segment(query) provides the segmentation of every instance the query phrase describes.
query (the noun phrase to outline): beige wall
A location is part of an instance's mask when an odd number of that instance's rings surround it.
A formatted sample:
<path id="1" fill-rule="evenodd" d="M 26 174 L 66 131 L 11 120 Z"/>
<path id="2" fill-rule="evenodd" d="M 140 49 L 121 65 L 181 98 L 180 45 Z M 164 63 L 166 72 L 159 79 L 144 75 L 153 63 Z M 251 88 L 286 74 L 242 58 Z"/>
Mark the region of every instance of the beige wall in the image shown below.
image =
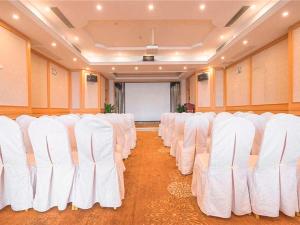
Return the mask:
<path id="1" fill-rule="evenodd" d="M 224 105 L 224 70 L 217 69 L 215 72 L 215 106 L 218 107 L 223 107 Z"/>
<path id="2" fill-rule="evenodd" d="M 288 43 L 287 38 L 277 44 L 257 54 L 252 57 L 252 104 L 254 105 L 271 104 L 288 103 Z"/>
<path id="3" fill-rule="evenodd" d="M 197 81 L 198 88 L 197 92 L 198 98 L 198 107 L 210 107 L 211 105 L 211 98 L 210 98 L 212 86 L 211 88 L 211 82 L 212 76 L 213 74 L 209 71 L 205 71 L 205 73 L 208 73 L 209 80 L 201 81 Z M 197 72 L 197 76 L 200 75 Z M 197 80 L 198 78 L 196 77 L 196 78 Z"/>
<path id="4" fill-rule="evenodd" d="M 100 99 L 100 104 L 101 108 L 104 108 L 106 93 L 105 89 L 106 85 L 105 83 L 106 81 L 104 77 L 100 76 L 101 80 L 100 78 L 101 92 L 100 97 L 101 101 Z"/>
<path id="5" fill-rule="evenodd" d="M 29 106 L 28 95 L 29 86 L 28 83 L 28 73 L 27 56 L 26 58 L 27 50 L 27 42 L 22 38 L 4 28 L 0 25 L 0 67 L 1 65 L 0 74 L 0 106 Z"/>
<path id="6" fill-rule="evenodd" d="M 55 64 L 51 63 L 50 63 L 49 67 L 50 71 L 49 70 L 50 94 L 50 107 L 53 108 L 68 108 L 69 85 L 69 71 Z"/>
<path id="7" fill-rule="evenodd" d="M 92 72 L 84 71 L 83 74 L 84 78 L 83 79 L 84 88 L 85 92 L 84 97 L 85 95 L 85 105 L 84 103 L 85 108 L 91 109 L 95 109 L 99 108 L 99 88 L 100 76 L 96 74 L 92 73 L 95 75 L 97 75 L 98 79 L 98 82 L 87 82 L 86 80 L 86 76 Z"/>
<path id="8" fill-rule="evenodd" d="M 190 100 L 189 102 L 193 104 L 196 104 L 196 75 L 194 75 L 190 77 L 189 80 L 189 100 Z"/>
<path id="9" fill-rule="evenodd" d="M 293 86 L 292 101 L 295 102 L 300 102 L 300 27 L 299 27 L 292 31 L 293 37 L 292 41 L 293 51 L 292 60 L 293 58 L 293 67 L 291 68 L 293 72 Z"/>
<path id="10" fill-rule="evenodd" d="M 72 97 L 72 101 L 71 108 L 74 109 L 80 109 L 80 105 L 81 91 L 80 81 L 81 77 L 81 72 L 77 72 L 79 71 L 75 72 L 72 72 L 71 75 L 71 81 Z"/>
<path id="11" fill-rule="evenodd" d="M 36 54 L 32 53 L 31 55 L 32 73 L 31 81 L 32 85 L 31 93 L 32 97 L 32 107 L 37 108 L 46 108 L 48 107 L 47 96 L 47 60 L 44 58 Z"/>
<path id="12" fill-rule="evenodd" d="M 226 73 L 227 101 L 227 105 L 230 106 L 240 106 L 249 105 L 250 93 L 250 59 L 247 59 L 227 69 Z"/>

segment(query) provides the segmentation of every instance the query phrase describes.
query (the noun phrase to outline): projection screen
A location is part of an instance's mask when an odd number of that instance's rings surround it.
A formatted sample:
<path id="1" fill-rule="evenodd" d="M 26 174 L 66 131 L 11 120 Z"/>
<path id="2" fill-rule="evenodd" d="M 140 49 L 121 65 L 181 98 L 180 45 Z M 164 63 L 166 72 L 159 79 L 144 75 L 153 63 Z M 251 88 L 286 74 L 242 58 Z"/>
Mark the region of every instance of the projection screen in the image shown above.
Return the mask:
<path id="1" fill-rule="evenodd" d="M 170 83 L 125 83 L 125 113 L 133 113 L 136 121 L 159 121 L 161 114 L 166 112 L 170 112 Z"/>

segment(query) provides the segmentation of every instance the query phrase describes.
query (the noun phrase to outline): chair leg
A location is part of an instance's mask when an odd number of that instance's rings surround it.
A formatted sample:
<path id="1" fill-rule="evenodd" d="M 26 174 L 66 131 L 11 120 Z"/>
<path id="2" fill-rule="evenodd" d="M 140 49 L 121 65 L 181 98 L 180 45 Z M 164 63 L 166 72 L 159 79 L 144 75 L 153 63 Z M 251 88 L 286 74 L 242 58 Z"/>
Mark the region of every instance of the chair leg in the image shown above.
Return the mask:
<path id="1" fill-rule="evenodd" d="M 76 206 L 72 204 L 72 210 L 75 211 L 79 209 L 76 207 Z"/>

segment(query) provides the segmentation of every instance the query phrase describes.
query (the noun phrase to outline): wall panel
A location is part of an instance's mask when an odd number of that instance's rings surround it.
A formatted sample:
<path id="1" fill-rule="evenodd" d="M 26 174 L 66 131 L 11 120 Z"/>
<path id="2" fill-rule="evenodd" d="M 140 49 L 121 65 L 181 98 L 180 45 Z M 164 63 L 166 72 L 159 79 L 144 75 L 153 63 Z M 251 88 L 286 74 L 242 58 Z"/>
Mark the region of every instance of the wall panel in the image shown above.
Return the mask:
<path id="1" fill-rule="evenodd" d="M 223 107 L 224 105 L 224 70 L 216 70 L 215 73 L 215 106 L 218 107 Z"/>
<path id="2" fill-rule="evenodd" d="M 292 58 L 293 56 L 293 69 L 292 67 L 293 75 L 293 79 L 292 81 L 293 85 L 293 89 L 292 98 L 293 102 L 300 102 L 300 59 L 300 26 L 292 31 L 293 39 L 292 38 L 293 53 Z"/>
<path id="3" fill-rule="evenodd" d="M 210 72 L 204 71 L 209 74 L 208 75 L 209 79 L 204 81 L 197 81 L 198 89 L 197 93 L 198 95 L 198 107 L 210 107 L 211 105 L 211 96 L 210 98 L 211 92 L 211 85 L 212 73 Z M 196 78 L 197 80 L 197 77 Z"/>

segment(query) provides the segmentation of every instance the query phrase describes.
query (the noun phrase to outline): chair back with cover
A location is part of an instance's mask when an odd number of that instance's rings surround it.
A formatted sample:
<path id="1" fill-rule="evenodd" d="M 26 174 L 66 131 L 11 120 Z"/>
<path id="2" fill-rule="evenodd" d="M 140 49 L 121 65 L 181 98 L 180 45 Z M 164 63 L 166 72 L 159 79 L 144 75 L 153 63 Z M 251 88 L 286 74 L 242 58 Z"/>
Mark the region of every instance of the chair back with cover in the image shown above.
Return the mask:
<path id="1" fill-rule="evenodd" d="M 23 138 L 27 154 L 28 153 L 33 153 L 32 146 L 28 133 L 28 128 L 32 121 L 33 121 L 37 118 L 27 115 L 22 115 L 18 117 L 17 116 L 16 121 L 19 125 L 23 134 Z"/>
<path id="2" fill-rule="evenodd" d="M 118 176 L 114 152 L 115 147 L 113 127 L 110 123 L 100 118 L 84 118 L 77 123 L 75 129 L 75 136 L 76 134 L 79 162 L 78 175 L 76 181 L 76 190 L 74 203 L 77 207 L 85 209 L 90 208 L 97 202 L 103 207 L 121 207 L 121 189 Z"/>
<path id="3" fill-rule="evenodd" d="M 26 152 L 23 140 L 23 135 L 21 130 L 19 126 L 16 122 L 9 118 L 4 116 L 0 116 L 0 209 L 8 205 L 10 205 L 12 209 L 16 211 L 25 210 L 32 208 L 33 194 L 33 189 L 31 179 L 31 172 L 27 160 Z"/>
<path id="4" fill-rule="evenodd" d="M 68 134 L 68 131 L 64 124 L 58 121 L 57 119 L 44 117 L 33 121 L 29 127 L 29 136 L 32 144 L 36 162 L 36 171 L 37 177 L 36 188 L 36 192 L 33 204 L 34 209 L 38 211 L 45 211 L 55 206 L 57 206 L 59 210 L 64 210 L 69 202 L 72 201 L 72 197 L 73 183 L 75 175 L 75 168 L 71 154 L 71 147 Z"/>

